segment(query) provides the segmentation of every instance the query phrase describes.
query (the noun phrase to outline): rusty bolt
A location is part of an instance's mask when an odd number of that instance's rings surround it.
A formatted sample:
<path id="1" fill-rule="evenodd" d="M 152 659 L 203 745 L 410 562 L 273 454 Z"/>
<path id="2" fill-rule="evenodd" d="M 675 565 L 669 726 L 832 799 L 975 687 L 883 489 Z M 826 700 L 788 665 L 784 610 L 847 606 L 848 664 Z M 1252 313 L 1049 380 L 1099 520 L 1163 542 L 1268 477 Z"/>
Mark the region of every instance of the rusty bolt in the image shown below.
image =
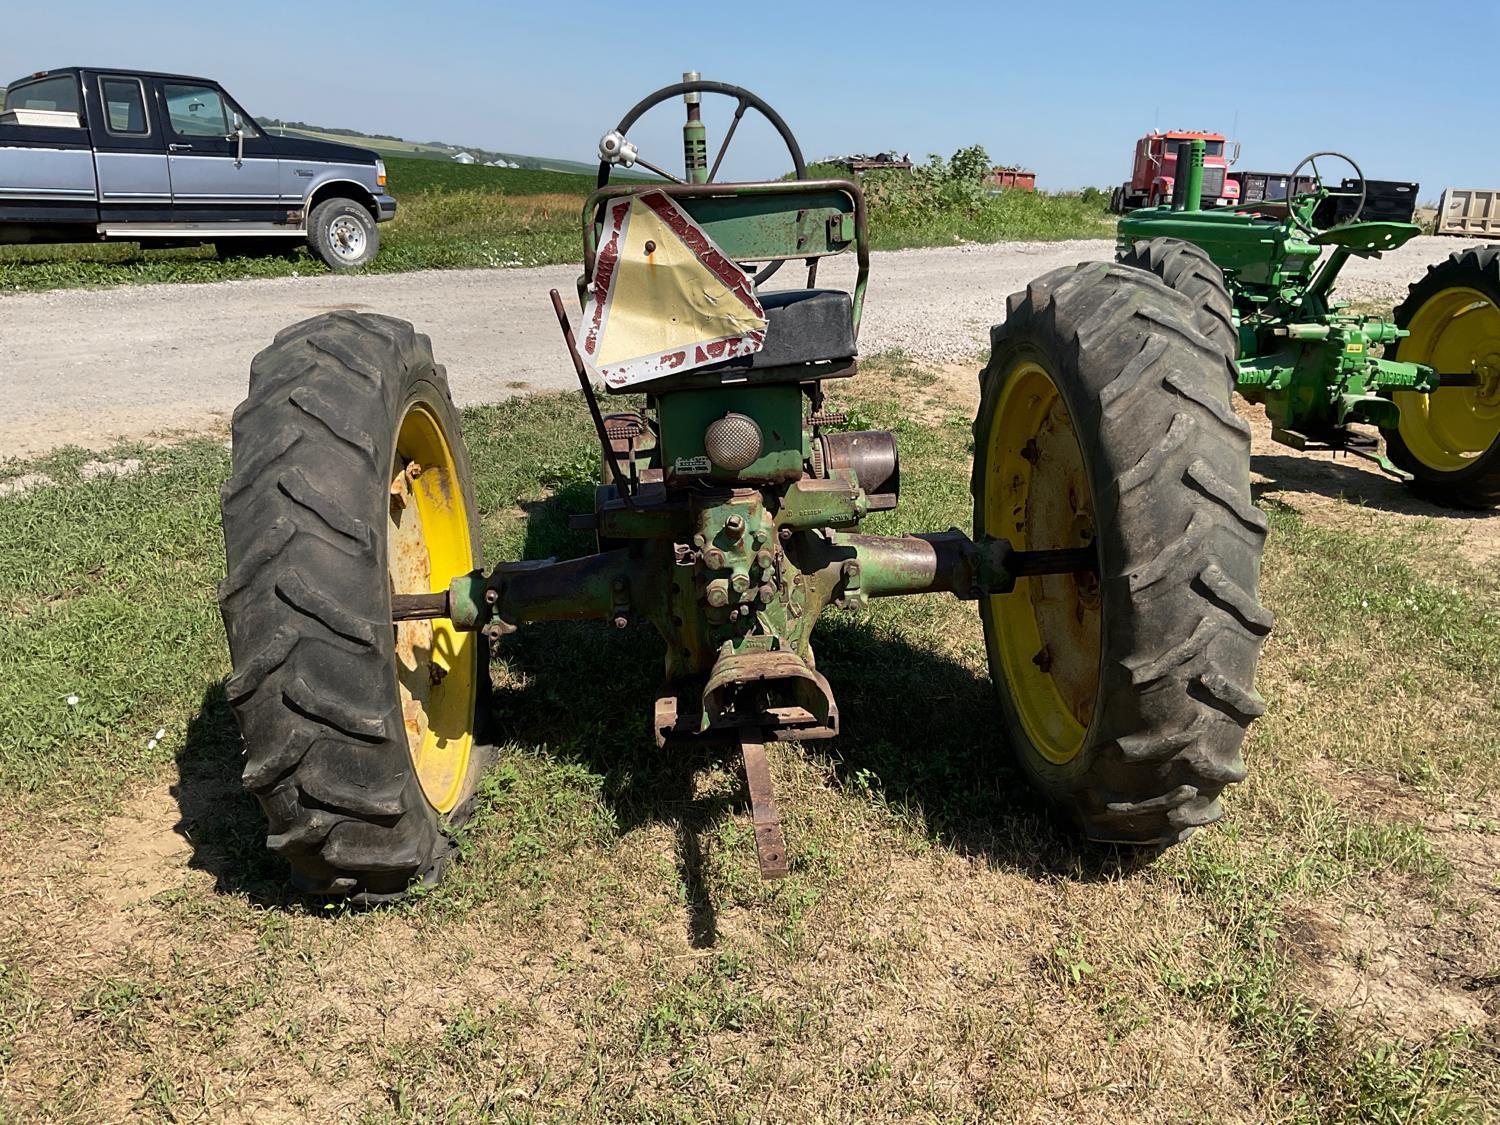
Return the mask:
<path id="1" fill-rule="evenodd" d="M 736 573 L 730 581 L 730 585 L 736 593 L 743 593 L 748 590 L 750 583 L 748 575 L 741 573 Z"/>
<path id="2" fill-rule="evenodd" d="M 792 528 L 788 527 L 782 527 L 779 531 L 779 536 L 782 541 L 788 541 L 792 538 L 793 532 Z"/>
<path id="3" fill-rule="evenodd" d="M 652 240 L 647 240 L 644 246 L 644 250 L 647 255 L 653 254 L 657 248 L 656 243 Z"/>
<path id="4" fill-rule="evenodd" d="M 405 473 L 406 477 L 410 480 L 415 480 L 421 476 L 423 469 L 421 465 L 415 461 L 411 461 L 406 464 Z"/>
<path id="5" fill-rule="evenodd" d="M 706 591 L 706 601 L 711 607 L 720 608 L 728 604 L 729 596 L 728 583 L 722 579 L 715 579 L 708 584 Z"/>
<path id="6" fill-rule="evenodd" d="M 717 548 L 710 548 L 704 552 L 703 558 L 706 566 L 711 569 L 722 569 L 725 564 L 725 557 L 723 552 Z"/>
<path id="7" fill-rule="evenodd" d="M 736 515 L 731 515 L 724 521 L 724 530 L 734 539 L 738 540 L 743 534 L 745 527 L 745 522 L 742 516 Z"/>
<path id="8" fill-rule="evenodd" d="M 625 629 L 629 623 L 628 619 L 625 615 L 621 614 L 613 617 L 613 624 L 618 629 Z"/>
<path id="9" fill-rule="evenodd" d="M 761 549 L 756 556 L 756 564 L 763 570 L 769 570 L 772 566 L 774 562 L 774 557 L 769 550 Z"/>
<path id="10" fill-rule="evenodd" d="M 776 591 L 776 587 L 769 582 L 760 586 L 759 591 L 759 597 L 761 601 L 768 604 L 775 599 Z"/>
<path id="11" fill-rule="evenodd" d="M 492 605 L 499 601 L 499 590 L 493 587 L 490 587 L 485 590 L 484 597 L 487 603 Z"/>
<path id="12" fill-rule="evenodd" d="M 858 562 L 853 560 L 849 560 L 844 563 L 842 567 L 842 573 L 845 578 L 852 581 L 858 581 L 860 574 L 860 568 Z"/>
<path id="13" fill-rule="evenodd" d="M 707 541 L 704 535 L 700 533 L 694 535 L 692 541 L 694 546 L 701 550 L 706 546 Z"/>

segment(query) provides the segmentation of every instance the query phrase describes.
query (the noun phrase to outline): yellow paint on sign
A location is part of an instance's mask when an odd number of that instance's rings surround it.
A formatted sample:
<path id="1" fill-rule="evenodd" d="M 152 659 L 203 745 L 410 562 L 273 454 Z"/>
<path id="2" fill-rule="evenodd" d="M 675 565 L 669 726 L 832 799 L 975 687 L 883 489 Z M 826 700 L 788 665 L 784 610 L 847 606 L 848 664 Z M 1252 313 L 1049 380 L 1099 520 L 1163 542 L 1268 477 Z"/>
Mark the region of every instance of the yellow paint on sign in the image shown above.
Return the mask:
<path id="1" fill-rule="evenodd" d="M 707 267 L 651 207 L 638 198 L 633 199 L 614 277 L 607 329 L 601 338 L 596 362 L 603 368 L 640 357 L 692 348 L 693 344 L 765 331 L 766 318 L 756 315 Z"/>

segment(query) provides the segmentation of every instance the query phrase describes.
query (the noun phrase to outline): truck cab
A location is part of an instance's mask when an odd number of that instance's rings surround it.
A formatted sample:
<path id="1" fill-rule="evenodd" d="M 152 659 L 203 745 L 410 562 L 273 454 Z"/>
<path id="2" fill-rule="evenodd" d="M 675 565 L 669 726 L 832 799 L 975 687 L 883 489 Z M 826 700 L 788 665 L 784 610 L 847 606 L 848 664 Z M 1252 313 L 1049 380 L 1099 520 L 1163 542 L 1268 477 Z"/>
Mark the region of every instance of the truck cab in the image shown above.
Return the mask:
<path id="1" fill-rule="evenodd" d="M 1203 193 L 1201 204 L 1204 208 L 1233 206 L 1239 202 L 1240 185 L 1226 173 L 1238 157 L 1238 143 L 1230 145 L 1223 134 L 1184 130 L 1152 131 L 1138 140 L 1135 147 L 1131 179 L 1115 193 L 1114 209 L 1119 212 L 1157 205 L 1171 199 L 1176 177 L 1177 150 L 1179 145 L 1199 138 L 1205 142 Z"/>
<path id="2" fill-rule="evenodd" d="M 377 224 L 395 217 L 396 200 L 388 193 L 384 163 L 376 153 L 349 145 L 268 134 L 218 83 L 206 78 L 130 70 L 76 67 L 37 72 L 10 85 L 0 115 L 0 243 L 134 241 L 148 247 L 210 243 L 231 253 L 241 248 L 285 248 L 303 241 L 333 269 L 366 265 L 378 249 Z"/>

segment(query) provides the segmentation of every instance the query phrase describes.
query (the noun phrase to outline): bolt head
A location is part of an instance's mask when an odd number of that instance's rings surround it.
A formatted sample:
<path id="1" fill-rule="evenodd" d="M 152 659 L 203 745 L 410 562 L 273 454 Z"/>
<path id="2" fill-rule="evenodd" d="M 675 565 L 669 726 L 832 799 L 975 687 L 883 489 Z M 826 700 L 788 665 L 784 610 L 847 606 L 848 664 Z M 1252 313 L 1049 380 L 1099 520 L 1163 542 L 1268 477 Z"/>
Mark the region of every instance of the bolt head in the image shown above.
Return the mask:
<path id="1" fill-rule="evenodd" d="M 725 564 L 725 557 L 723 551 L 716 548 L 711 548 L 704 552 L 704 559 L 705 565 L 712 569 L 722 569 Z"/>
<path id="2" fill-rule="evenodd" d="M 788 527 L 783 527 L 779 529 L 779 538 L 783 541 L 788 541 L 792 538 L 793 532 L 792 528 Z"/>
<path id="3" fill-rule="evenodd" d="M 774 600 L 776 595 L 776 587 L 769 583 L 765 583 L 759 589 L 759 597 L 761 601 L 768 604 Z"/>
<path id="4" fill-rule="evenodd" d="M 735 574 L 731 580 L 731 586 L 735 592 L 742 593 L 748 590 L 750 583 L 747 574 Z"/>
<path id="5" fill-rule="evenodd" d="M 628 619 L 623 615 L 618 615 L 613 618 L 613 625 L 618 629 L 625 629 L 629 623 Z"/>
<path id="6" fill-rule="evenodd" d="M 756 564 L 763 570 L 769 570 L 772 566 L 774 562 L 774 557 L 770 551 L 763 549 L 756 554 Z"/>

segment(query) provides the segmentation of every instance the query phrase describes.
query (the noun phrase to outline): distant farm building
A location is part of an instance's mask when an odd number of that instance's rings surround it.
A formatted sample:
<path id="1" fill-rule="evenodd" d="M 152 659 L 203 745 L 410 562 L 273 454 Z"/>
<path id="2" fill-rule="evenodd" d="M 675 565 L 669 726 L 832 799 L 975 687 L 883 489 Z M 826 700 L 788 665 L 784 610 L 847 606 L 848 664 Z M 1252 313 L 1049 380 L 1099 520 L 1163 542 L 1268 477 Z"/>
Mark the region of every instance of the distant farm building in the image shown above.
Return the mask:
<path id="1" fill-rule="evenodd" d="M 476 163 L 476 158 L 466 152 L 460 152 L 453 155 L 451 159 L 455 162 L 462 164 L 471 165 Z"/>

